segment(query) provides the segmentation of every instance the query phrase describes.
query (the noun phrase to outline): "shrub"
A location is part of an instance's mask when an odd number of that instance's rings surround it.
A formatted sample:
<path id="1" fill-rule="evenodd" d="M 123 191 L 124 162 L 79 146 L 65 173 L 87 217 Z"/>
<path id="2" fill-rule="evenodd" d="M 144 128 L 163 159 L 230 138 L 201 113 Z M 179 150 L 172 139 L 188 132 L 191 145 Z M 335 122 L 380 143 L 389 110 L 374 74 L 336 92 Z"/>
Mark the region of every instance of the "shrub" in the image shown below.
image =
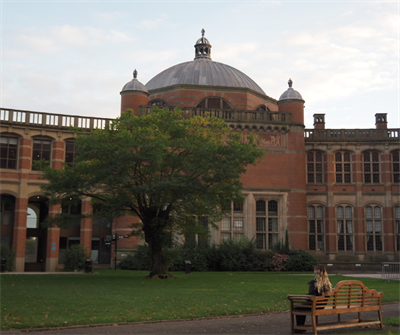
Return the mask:
<path id="1" fill-rule="evenodd" d="M 286 270 L 289 271 L 313 271 L 314 267 L 318 262 L 315 257 L 306 251 L 304 250 L 293 250 L 288 253 L 290 257 L 286 264 Z"/>
<path id="2" fill-rule="evenodd" d="M 150 258 L 149 249 L 147 245 L 139 245 L 135 253 L 133 254 L 128 254 L 128 256 L 124 258 L 121 262 L 118 263 L 118 268 L 125 270 L 147 270 L 149 267 L 150 262 Z"/>
<path id="3" fill-rule="evenodd" d="M 76 244 L 65 250 L 64 253 L 64 270 L 67 271 L 76 271 L 83 270 L 85 267 L 85 262 L 88 257 L 84 248 L 83 245 L 78 244 Z"/>
<path id="4" fill-rule="evenodd" d="M 1 251 L 0 249 L 2 259 L 6 259 L 6 271 L 10 272 L 14 270 L 15 264 L 15 253 L 11 250 L 7 244 L 0 244 Z"/>
<path id="5" fill-rule="evenodd" d="M 274 253 L 270 265 L 270 270 L 273 271 L 285 271 L 286 269 L 286 265 L 289 259 L 289 255 Z"/>

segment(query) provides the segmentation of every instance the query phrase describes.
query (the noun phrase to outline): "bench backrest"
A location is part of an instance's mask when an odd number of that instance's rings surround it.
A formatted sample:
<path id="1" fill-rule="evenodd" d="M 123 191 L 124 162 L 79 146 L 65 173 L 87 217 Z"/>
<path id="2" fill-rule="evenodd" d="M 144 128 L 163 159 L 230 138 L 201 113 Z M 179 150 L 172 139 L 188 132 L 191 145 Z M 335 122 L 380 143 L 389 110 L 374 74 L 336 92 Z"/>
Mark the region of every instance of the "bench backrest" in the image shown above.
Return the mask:
<path id="1" fill-rule="evenodd" d="M 334 309 L 338 308 L 359 307 L 363 307 L 380 305 L 383 294 L 382 292 L 378 292 L 374 289 L 368 289 L 363 282 L 355 280 L 344 280 L 346 281 L 341 281 L 329 292 L 327 292 L 321 296 L 313 296 L 312 300 L 316 301 L 316 309 L 329 307 Z"/>

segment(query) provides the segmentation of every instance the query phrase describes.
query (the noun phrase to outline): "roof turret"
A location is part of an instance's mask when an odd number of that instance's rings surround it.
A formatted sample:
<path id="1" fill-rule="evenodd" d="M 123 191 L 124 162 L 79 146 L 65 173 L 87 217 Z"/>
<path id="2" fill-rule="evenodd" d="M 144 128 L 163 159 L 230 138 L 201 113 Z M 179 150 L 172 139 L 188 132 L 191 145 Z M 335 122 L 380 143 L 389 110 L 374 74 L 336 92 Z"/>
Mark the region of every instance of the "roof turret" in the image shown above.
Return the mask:
<path id="1" fill-rule="evenodd" d="M 292 88 L 293 81 L 289 78 L 289 80 L 288 82 L 289 88 L 280 96 L 279 101 L 286 100 L 302 100 L 303 102 L 303 99 L 300 93 Z"/>
<path id="2" fill-rule="evenodd" d="M 129 82 L 124 85 L 121 92 L 128 91 L 140 91 L 149 94 L 147 89 L 146 86 L 139 81 L 138 82 L 137 75 L 137 70 L 135 69 L 133 73 L 133 79 Z"/>

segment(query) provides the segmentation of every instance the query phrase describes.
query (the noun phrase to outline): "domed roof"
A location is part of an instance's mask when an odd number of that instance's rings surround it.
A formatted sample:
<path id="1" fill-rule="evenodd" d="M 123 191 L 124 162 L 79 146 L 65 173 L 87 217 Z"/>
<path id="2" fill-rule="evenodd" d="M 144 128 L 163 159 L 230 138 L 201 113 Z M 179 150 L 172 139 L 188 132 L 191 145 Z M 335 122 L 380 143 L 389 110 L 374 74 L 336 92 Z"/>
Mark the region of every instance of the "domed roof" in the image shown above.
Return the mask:
<path id="1" fill-rule="evenodd" d="M 133 79 L 129 82 L 124 85 L 121 92 L 128 91 L 140 91 L 144 92 L 148 94 L 148 91 L 145 85 L 138 81 L 137 77 L 137 73 L 136 68 L 133 73 Z"/>
<path id="2" fill-rule="evenodd" d="M 204 29 L 203 29 L 201 38 L 197 40 L 195 47 L 195 59 L 192 61 L 181 63 L 164 70 L 149 81 L 146 86 L 149 91 L 171 86 L 181 84 L 211 86 L 229 87 L 242 88 L 248 88 L 265 96 L 265 92 L 252 79 L 242 72 L 228 65 L 211 60 L 211 45 L 208 40 L 204 37 Z"/>
<path id="3" fill-rule="evenodd" d="M 280 96 L 279 101 L 286 100 L 291 100 L 295 99 L 299 100 L 303 100 L 303 99 L 300 93 L 292 88 L 293 81 L 290 78 L 288 82 L 289 88 Z"/>

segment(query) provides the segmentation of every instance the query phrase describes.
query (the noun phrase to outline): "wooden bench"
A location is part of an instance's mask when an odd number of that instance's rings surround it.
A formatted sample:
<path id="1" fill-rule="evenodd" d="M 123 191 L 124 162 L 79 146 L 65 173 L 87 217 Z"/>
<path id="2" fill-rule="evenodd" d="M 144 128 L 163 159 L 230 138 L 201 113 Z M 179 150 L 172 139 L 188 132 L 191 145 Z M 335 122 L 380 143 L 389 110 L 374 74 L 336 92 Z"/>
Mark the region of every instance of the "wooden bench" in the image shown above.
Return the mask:
<path id="1" fill-rule="evenodd" d="M 317 330 L 331 329 L 348 327 L 374 325 L 379 325 L 383 328 L 381 308 L 381 304 L 384 293 L 368 289 L 361 281 L 353 280 L 340 281 L 330 292 L 325 292 L 322 296 L 302 295 L 287 295 L 291 305 L 291 333 L 293 334 L 295 329 L 302 330 L 312 330 L 315 335 L 317 335 Z M 295 315 L 310 315 L 313 324 L 297 326 L 295 320 Z M 361 320 L 361 312 L 377 311 L 379 320 Z M 318 316 L 324 315 L 337 315 L 337 322 L 318 323 Z M 346 313 L 358 313 L 358 318 L 351 320 L 341 320 L 341 315 Z"/>

